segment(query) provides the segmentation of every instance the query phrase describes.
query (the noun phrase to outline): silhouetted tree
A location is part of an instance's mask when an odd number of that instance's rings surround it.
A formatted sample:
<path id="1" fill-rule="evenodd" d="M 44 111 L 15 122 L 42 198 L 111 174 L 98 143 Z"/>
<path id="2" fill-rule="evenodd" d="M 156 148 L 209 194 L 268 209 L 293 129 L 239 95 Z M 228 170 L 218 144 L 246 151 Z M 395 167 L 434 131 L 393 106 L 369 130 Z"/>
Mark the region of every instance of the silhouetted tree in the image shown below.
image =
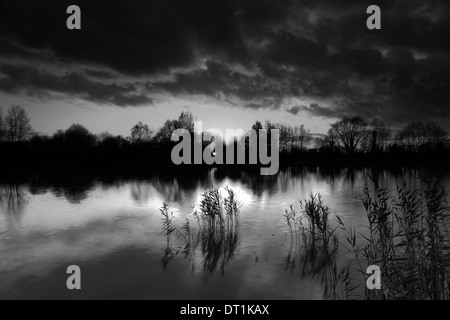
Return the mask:
<path id="1" fill-rule="evenodd" d="M 362 144 L 365 151 L 374 153 L 377 152 L 384 151 L 390 139 L 392 134 L 392 130 L 386 126 L 384 122 L 379 119 L 374 119 L 369 123 L 366 136 Z"/>
<path id="2" fill-rule="evenodd" d="M 294 127 L 294 138 L 292 142 L 294 146 L 295 147 L 301 150 L 303 150 L 307 148 L 311 142 L 312 140 L 312 136 L 309 130 L 305 129 L 304 125 L 302 125 Z"/>
<path id="3" fill-rule="evenodd" d="M 74 124 L 66 130 L 63 134 L 63 140 L 66 147 L 72 151 L 79 152 L 84 152 L 93 146 L 95 142 L 95 138 L 93 134 L 90 133 L 88 129 L 83 126 L 79 124 Z M 57 132 L 58 136 L 62 132 Z"/>
<path id="4" fill-rule="evenodd" d="M 154 139 L 159 143 L 165 145 L 170 144 L 172 135 L 173 132 L 178 129 L 184 129 L 188 131 L 192 134 L 194 133 L 194 119 L 193 115 L 189 112 L 182 112 L 177 120 L 168 120 L 164 123 L 163 127 L 159 129 Z"/>
<path id="5" fill-rule="evenodd" d="M 426 122 L 425 128 L 426 142 L 431 149 L 438 150 L 444 148 L 445 144 L 447 144 L 448 140 L 448 134 L 445 129 L 443 129 L 440 125 L 435 122 L 431 121 L 430 120 L 427 124 Z"/>
<path id="6" fill-rule="evenodd" d="M 63 130 L 61 129 L 59 129 L 53 134 L 52 139 L 52 140 L 54 144 L 57 148 L 63 147 L 65 142 L 65 135 Z"/>
<path id="7" fill-rule="evenodd" d="M 304 149 L 308 147 L 312 140 L 312 135 L 311 137 L 310 131 L 305 129 L 304 125 L 296 126 L 291 126 L 279 123 L 272 123 L 269 121 L 265 121 L 265 129 L 268 130 L 268 134 L 270 137 L 270 130 L 277 129 L 279 130 L 279 139 L 280 149 L 284 151 L 290 152 L 293 148 L 300 149 Z M 258 121 L 251 127 L 258 132 L 262 127 Z"/>
<path id="8" fill-rule="evenodd" d="M 338 138 L 334 130 L 333 129 L 329 129 L 326 135 L 322 138 L 317 138 L 315 142 L 317 147 L 320 151 L 330 152 L 334 152 L 338 150 L 339 148 L 339 143 Z"/>
<path id="9" fill-rule="evenodd" d="M 279 130 L 279 134 L 280 140 L 279 139 L 280 145 L 280 150 L 283 151 L 291 151 L 291 147 L 290 143 L 293 135 L 292 128 L 286 125 L 282 124 L 274 124 L 275 127 Z"/>
<path id="10" fill-rule="evenodd" d="M 127 142 L 128 141 L 121 136 L 114 136 L 108 132 L 103 132 L 97 136 L 97 141 L 99 149 L 100 147 L 101 152 L 107 152 L 111 153 L 114 152 L 118 152 Z"/>
<path id="11" fill-rule="evenodd" d="M 106 131 L 96 135 L 96 141 L 97 139 L 98 143 L 101 143 L 108 139 L 113 138 L 113 135 L 110 133 Z"/>
<path id="12" fill-rule="evenodd" d="M 447 142 L 448 134 L 445 130 L 436 123 L 431 121 L 425 124 L 421 122 L 416 121 L 409 124 L 402 130 L 397 134 L 396 139 L 402 146 L 408 150 L 416 152 L 420 151 L 423 149 L 428 149 L 435 150 L 443 148 Z"/>
<path id="13" fill-rule="evenodd" d="M 357 117 L 346 117 L 339 121 L 333 124 L 331 129 L 337 137 L 339 142 L 348 154 L 353 154 L 362 141 L 365 137 L 367 133 L 367 124 L 361 117 L 355 116 Z"/>
<path id="14" fill-rule="evenodd" d="M 143 124 L 140 120 L 136 125 L 132 127 L 131 132 L 131 138 L 132 142 L 137 143 L 147 142 L 151 140 L 152 138 L 153 133 L 150 129 L 147 124 Z"/>
<path id="15" fill-rule="evenodd" d="M 28 141 L 24 143 L 1 143 L 1 153 L 12 155 L 2 159 L 5 164 L 18 164 L 23 160 L 33 159 L 32 165 L 36 167 L 45 166 L 51 168 L 60 164 L 64 166 L 72 164 L 87 166 L 107 165 L 116 166 L 117 164 L 138 166 L 140 160 L 147 165 L 149 161 L 155 164 L 172 163 L 169 150 L 176 142 L 171 142 L 172 134 L 176 129 L 182 128 L 191 132 L 191 144 L 201 139 L 203 135 L 194 133 L 194 116 L 189 112 L 183 112 L 176 120 L 167 120 L 152 140 L 152 133 L 148 126 L 139 121 L 132 129 L 130 137 L 114 136 L 107 132 L 94 135 L 82 125 L 76 123 L 66 130 L 59 130 L 51 137 L 33 134 L 28 117 L 24 109 L 18 106 L 12 106 L 5 117 L 0 111 L 0 141 Z M 266 121 L 264 125 L 258 120 L 251 127 L 258 132 L 264 128 L 268 130 L 267 151 L 273 141 L 269 130 L 278 129 L 280 134 L 280 150 L 291 153 L 282 155 L 282 160 L 294 163 L 297 159 L 304 158 L 307 163 L 317 160 L 322 156 L 325 160 L 334 161 L 329 152 L 344 151 L 352 155 L 357 149 L 366 152 L 391 152 L 402 161 L 411 154 L 400 155 L 401 150 L 411 150 L 416 152 L 441 151 L 443 156 L 450 156 L 448 133 L 436 122 L 418 122 L 410 123 L 396 135 L 396 144 L 391 144 L 391 130 L 381 121 L 377 119 L 367 123 L 359 117 L 341 119 L 332 125 L 327 134 L 315 140 L 315 145 L 322 155 L 315 152 L 305 153 L 300 157 L 298 151 L 307 149 L 313 139 L 309 131 L 302 125 L 294 126 Z M 248 135 L 244 137 L 234 137 L 234 144 L 242 144 L 248 153 L 251 140 Z M 210 141 L 202 141 L 203 147 L 209 145 Z M 374 160 L 384 159 L 380 154 Z M 370 159 L 367 157 L 358 157 L 357 159 Z M 257 151 L 261 147 L 258 142 Z M 154 154 L 161 155 L 153 158 Z M 387 157 L 388 161 L 394 157 Z M 135 142 L 147 142 L 141 144 Z"/>
<path id="16" fill-rule="evenodd" d="M 424 144 L 425 140 L 425 128 L 422 122 L 413 122 L 409 124 L 397 134 L 396 139 L 402 146 L 409 150 L 414 151 L 418 151 L 420 146 Z"/>
<path id="17" fill-rule="evenodd" d="M 17 105 L 12 105 L 14 106 L 10 107 L 4 121 L 6 139 L 11 142 L 19 142 L 24 141 L 31 138 L 33 130 L 30 124 L 30 120 L 26 111 L 22 107 Z"/>
<path id="18" fill-rule="evenodd" d="M 180 128 L 180 126 L 178 120 L 167 120 L 164 124 L 162 128 L 160 128 L 155 137 L 156 141 L 161 144 L 167 144 L 171 142 L 171 138 L 172 134 L 175 130 Z"/>
<path id="19" fill-rule="evenodd" d="M 181 128 L 186 130 L 193 134 L 194 130 L 194 118 L 191 112 L 182 112 L 178 120 L 178 128 Z"/>
<path id="20" fill-rule="evenodd" d="M 37 134 L 30 138 L 30 150 L 32 150 L 33 151 L 35 155 L 45 155 L 49 154 L 52 150 L 52 142 L 51 138 L 46 135 L 37 135 Z"/>

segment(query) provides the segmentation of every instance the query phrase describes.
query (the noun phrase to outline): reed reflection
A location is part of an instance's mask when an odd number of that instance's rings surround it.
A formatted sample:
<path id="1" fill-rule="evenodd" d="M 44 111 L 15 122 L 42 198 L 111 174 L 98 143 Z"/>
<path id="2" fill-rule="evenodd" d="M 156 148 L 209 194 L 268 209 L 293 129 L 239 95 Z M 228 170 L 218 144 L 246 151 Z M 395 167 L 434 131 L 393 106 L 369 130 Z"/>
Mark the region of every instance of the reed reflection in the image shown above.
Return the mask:
<path id="1" fill-rule="evenodd" d="M 224 190 L 225 194 L 224 197 L 218 189 L 209 189 L 203 193 L 199 207 L 192 214 L 191 220 L 187 216 L 184 223 L 181 228 L 177 228 L 173 222 L 173 213 L 169 212 L 169 207 L 166 203 L 160 210 L 162 217 L 163 225 L 162 229 L 167 241 L 166 247 L 161 262 L 163 269 L 166 269 L 171 260 L 180 253 L 192 264 L 191 270 L 194 272 L 196 267 L 197 257 L 200 258 L 202 271 L 205 277 L 217 271 L 221 277 L 225 275 L 225 268 L 234 255 L 238 247 L 240 234 L 239 213 L 241 205 L 237 199 L 234 191 L 226 187 Z"/>

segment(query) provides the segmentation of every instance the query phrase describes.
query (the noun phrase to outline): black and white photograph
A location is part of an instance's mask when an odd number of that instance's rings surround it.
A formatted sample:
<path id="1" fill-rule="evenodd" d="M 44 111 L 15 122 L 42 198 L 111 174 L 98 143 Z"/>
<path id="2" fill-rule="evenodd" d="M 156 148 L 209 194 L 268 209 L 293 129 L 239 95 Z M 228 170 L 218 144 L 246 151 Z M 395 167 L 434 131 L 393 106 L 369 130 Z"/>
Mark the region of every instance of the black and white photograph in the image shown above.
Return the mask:
<path id="1" fill-rule="evenodd" d="M 147 300 L 179 317 L 198 318 L 277 316 L 276 301 L 333 300 L 450 300 L 450 2 L 442 0 L 345 1 L 341 0 L 37 0 L 0 0 L 0 300 Z M 178 301 L 177 306 L 161 302 Z"/>

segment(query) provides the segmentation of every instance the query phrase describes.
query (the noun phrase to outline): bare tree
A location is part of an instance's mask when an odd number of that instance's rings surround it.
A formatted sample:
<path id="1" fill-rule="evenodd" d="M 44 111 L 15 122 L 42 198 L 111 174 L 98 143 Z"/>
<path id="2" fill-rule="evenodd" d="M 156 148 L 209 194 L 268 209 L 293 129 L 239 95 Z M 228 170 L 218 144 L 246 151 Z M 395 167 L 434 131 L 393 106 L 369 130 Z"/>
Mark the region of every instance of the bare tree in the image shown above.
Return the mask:
<path id="1" fill-rule="evenodd" d="M 442 148 L 447 142 L 448 137 L 448 133 L 440 126 L 436 123 L 431 121 L 425 124 L 421 122 L 416 121 L 409 124 L 402 130 L 398 133 L 396 137 L 397 141 L 407 149 L 417 152 L 418 151 L 423 150 L 423 148 L 434 149 Z"/>
<path id="2" fill-rule="evenodd" d="M 431 121 L 429 121 L 429 122 L 425 124 L 425 128 L 426 142 L 430 147 L 435 149 L 438 148 L 443 147 L 448 141 L 448 134 L 445 129 L 443 129 L 440 125 L 435 122 Z"/>
<path id="3" fill-rule="evenodd" d="M 362 118 L 358 117 L 346 117 L 332 125 L 332 129 L 341 144 L 347 153 L 353 154 L 362 141 L 365 137 L 367 133 L 367 124 Z"/>
<path id="4" fill-rule="evenodd" d="M 280 151 L 287 151 L 287 152 L 291 151 L 292 144 L 294 139 L 293 128 L 287 125 L 279 123 L 271 123 L 270 121 L 266 121 L 266 125 L 265 126 L 266 130 L 268 130 L 270 136 L 270 130 L 277 129 L 279 130 L 279 143 Z M 263 129 L 261 122 L 257 121 L 252 127 L 256 132 L 259 132 L 259 130 Z"/>
<path id="5" fill-rule="evenodd" d="M 333 152 L 338 150 L 339 148 L 339 144 L 338 139 L 334 130 L 330 128 L 327 133 L 323 138 L 316 138 L 315 143 L 317 148 L 318 148 L 323 151 L 329 151 Z"/>
<path id="6" fill-rule="evenodd" d="M 407 149 L 414 151 L 418 151 L 419 147 L 424 144 L 425 138 L 425 128 L 422 122 L 413 122 L 409 124 L 398 133 L 396 137 L 396 140 Z"/>
<path id="7" fill-rule="evenodd" d="M 302 150 L 306 148 L 312 142 L 312 137 L 309 130 L 305 129 L 304 125 L 296 126 L 292 126 L 279 123 L 271 123 L 270 121 L 266 121 L 265 126 L 269 133 L 271 129 L 279 129 L 279 140 L 280 150 L 289 152 L 293 149 L 298 149 Z M 257 131 L 262 128 L 261 122 L 257 121 L 252 128 Z"/>
<path id="8" fill-rule="evenodd" d="M 6 140 L 13 142 L 20 142 L 29 139 L 32 135 L 33 130 L 30 124 L 30 119 L 26 111 L 22 107 L 17 105 L 12 105 L 14 106 L 10 107 L 4 121 Z"/>
<path id="9" fill-rule="evenodd" d="M 392 134 L 392 130 L 386 126 L 384 122 L 376 118 L 369 122 L 368 131 L 366 137 L 363 142 L 364 147 L 365 151 L 374 153 L 375 152 L 384 151 L 390 139 Z"/>
<path id="10" fill-rule="evenodd" d="M 296 126 L 294 129 L 294 137 L 293 142 L 294 146 L 302 150 L 306 149 L 313 139 L 309 130 L 305 129 L 304 125 L 299 125 L 301 126 Z"/>

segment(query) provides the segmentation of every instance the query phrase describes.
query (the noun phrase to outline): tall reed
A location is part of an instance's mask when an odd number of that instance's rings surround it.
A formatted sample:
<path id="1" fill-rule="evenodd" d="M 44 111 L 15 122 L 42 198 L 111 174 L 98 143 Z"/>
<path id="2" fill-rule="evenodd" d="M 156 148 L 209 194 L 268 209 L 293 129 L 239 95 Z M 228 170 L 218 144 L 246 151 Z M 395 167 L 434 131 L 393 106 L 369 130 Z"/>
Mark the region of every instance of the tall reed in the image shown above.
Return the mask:
<path id="1" fill-rule="evenodd" d="M 167 210 L 163 207 L 161 211 L 163 218 L 163 231 L 168 234 L 167 237 L 170 238 L 170 234 L 175 231 L 178 236 L 177 239 L 181 239 L 179 247 L 189 261 L 193 262 L 192 269 L 196 268 L 194 263 L 196 254 L 201 254 L 202 260 L 202 271 L 206 275 L 218 270 L 220 275 L 224 275 L 226 265 L 234 255 L 239 243 L 239 228 L 240 230 L 239 215 L 241 206 L 234 191 L 227 187 L 223 189 L 227 195 L 222 196 L 219 190 L 213 188 L 209 189 L 203 193 L 198 207 L 192 214 L 196 222 L 193 224 L 189 218 L 185 218 L 185 222 L 180 230 L 172 226 L 172 220 L 167 218 Z"/>
<path id="2" fill-rule="evenodd" d="M 163 257 L 161 263 L 164 269 L 166 269 L 169 263 L 175 255 L 173 252 L 173 248 L 171 244 L 171 236 L 176 230 L 173 224 L 173 213 L 169 211 L 169 205 L 165 202 L 162 207 L 159 209 L 162 216 L 162 230 L 166 239 L 166 246 Z"/>
<path id="3" fill-rule="evenodd" d="M 324 287 L 324 296 L 328 298 L 337 298 L 337 291 L 338 281 L 340 278 L 337 269 L 336 258 L 338 251 L 338 239 L 335 233 L 336 229 L 330 221 L 330 208 L 324 204 L 321 194 L 311 194 L 308 199 L 299 202 L 298 212 L 292 204 L 283 214 L 288 226 L 289 236 L 289 250 L 286 267 L 292 270 L 296 265 L 296 258 L 299 258 L 302 276 L 309 275 L 319 280 Z"/>
<path id="4" fill-rule="evenodd" d="M 424 180 L 418 188 L 404 185 L 397 188 L 397 193 L 393 194 L 382 188 L 376 188 L 371 191 L 366 185 L 364 189 L 365 198 L 363 202 L 367 215 L 369 228 L 367 232 L 361 234 L 362 240 L 357 239 L 356 232 L 347 229 L 341 219 L 337 221 L 346 234 L 346 244 L 350 250 L 354 252 L 359 265 L 359 271 L 366 277 L 364 269 L 371 265 L 377 265 L 381 268 L 382 290 L 365 290 L 365 299 L 430 299 L 437 300 L 450 298 L 450 239 L 448 229 L 450 215 L 449 208 L 446 201 L 447 195 L 443 188 L 436 182 Z"/>
<path id="5" fill-rule="evenodd" d="M 300 256 L 302 264 L 302 274 L 317 276 L 324 288 L 324 297 L 331 299 L 351 299 L 355 298 L 374 299 L 450 299 L 450 236 L 449 227 L 450 213 L 445 190 L 436 182 L 423 179 L 419 187 L 404 185 L 397 188 L 396 192 L 391 192 L 376 185 L 373 191 L 365 184 L 363 204 L 367 215 L 368 225 L 367 230 L 358 230 L 346 227 L 342 219 L 336 215 L 337 225 L 340 229 L 339 236 L 330 220 L 330 210 L 323 202 L 320 194 L 310 195 L 308 199 L 300 201 L 299 212 L 291 205 L 283 214 L 288 227 L 290 240 L 287 260 L 290 267 L 295 266 L 295 257 Z M 382 288 L 378 290 L 369 290 L 366 286 L 367 276 L 367 266 L 377 265 L 381 271 Z M 336 260 L 340 254 L 354 253 L 354 260 L 345 268 L 338 270 Z"/>

